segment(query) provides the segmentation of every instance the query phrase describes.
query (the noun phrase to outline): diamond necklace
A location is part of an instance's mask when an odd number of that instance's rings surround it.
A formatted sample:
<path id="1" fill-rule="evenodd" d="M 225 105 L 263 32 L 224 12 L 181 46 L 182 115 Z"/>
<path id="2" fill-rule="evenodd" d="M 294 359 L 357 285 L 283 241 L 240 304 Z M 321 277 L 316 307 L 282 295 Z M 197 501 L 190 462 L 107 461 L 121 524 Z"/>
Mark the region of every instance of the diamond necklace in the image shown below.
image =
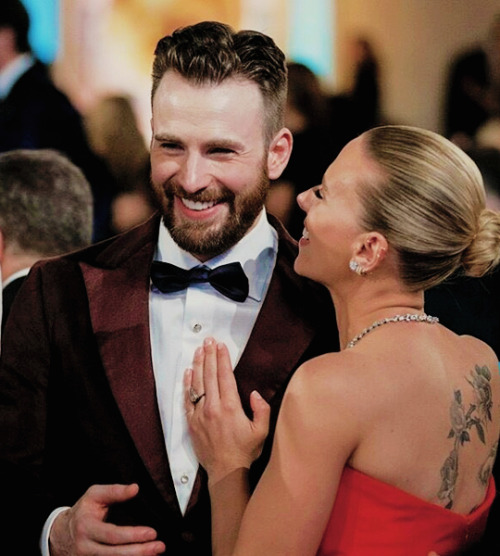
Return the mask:
<path id="1" fill-rule="evenodd" d="M 347 344 L 346 349 L 354 346 L 366 335 L 375 329 L 385 324 L 393 322 L 425 322 L 431 324 L 439 323 L 439 318 L 425 314 L 414 314 L 408 313 L 403 315 L 397 315 L 378 320 L 373 323 L 356 336 Z"/>

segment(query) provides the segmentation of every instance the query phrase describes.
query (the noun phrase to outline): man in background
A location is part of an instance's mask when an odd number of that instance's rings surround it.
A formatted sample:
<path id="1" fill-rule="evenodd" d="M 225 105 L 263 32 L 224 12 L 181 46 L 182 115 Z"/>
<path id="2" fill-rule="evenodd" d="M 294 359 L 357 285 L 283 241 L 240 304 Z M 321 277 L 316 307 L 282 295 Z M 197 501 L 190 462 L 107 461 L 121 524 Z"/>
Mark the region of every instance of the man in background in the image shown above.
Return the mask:
<path id="1" fill-rule="evenodd" d="M 1 0 L 0 5 L 0 153 L 15 149 L 40 149 L 51 148 L 62 152 L 83 171 L 91 186 L 95 205 L 93 239 L 96 241 L 110 236 L 110 207 L 113 188 L 113 178 L 103 161 L 90 148 L 80 115 L 67 97 L 54 85 L 47 67 L 34 57 L 30 46 L 28 36 L 30 21 L 28 13 L 20 0 Z"/>
<path id="2" fill-rule="evenodd" d="M 3 303 L 2 330 L 9 313 L 11 305 L 32 265 L 41 259 L 69 252 L 86 246 L 91 242 L 92 224 L 92 197 L 90 187 L 82 172 L 63 155 L 55 151 L 48 150 L 14 150 L 0 155 L 0 266 L 3 290 Z"/>

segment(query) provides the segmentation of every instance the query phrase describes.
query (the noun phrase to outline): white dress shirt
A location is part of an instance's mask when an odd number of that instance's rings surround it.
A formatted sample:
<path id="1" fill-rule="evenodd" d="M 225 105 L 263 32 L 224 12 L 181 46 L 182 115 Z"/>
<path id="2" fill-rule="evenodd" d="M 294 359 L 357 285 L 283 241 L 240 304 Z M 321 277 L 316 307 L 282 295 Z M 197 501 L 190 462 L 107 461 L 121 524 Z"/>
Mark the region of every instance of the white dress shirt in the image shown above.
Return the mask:
<path id="1" fill-rule="evenodd" d="M 30 67 L 34 65 L 35 61 L 31 55 L 26 53 L 18 56 L 11 62 L 4 67 L 0 73 L 0 100 L 6 98 L 14 85 L 18 80 Z"/>
<path id="2" fill-rule="evenodd" d="M 208 283 L 195 284 L 180 292 L 163 294 L 152 285 L 150 297 L 150 322 L 153 368 L 159 409 L 171 472 L 181 510 L 185 512 L 199 467 L 189 437 L 185 415 L 183 381 L 185 370 L 191 366 L 195 349 L 202 344 L 204 338 L 211 336 L 227 345 L 233 366 L 237 364 L 249 338 L 269 285 L 276 260 L 277 246 L 277 236 L 263 210 L 255 227 L 236 245 L 228 251 L 204 263 L 178 247 L 162 224 L 154 259 L 173 264 L 184 269 L 202 265 L 212 268 L 236 261 L 240 262 L 249 280 L 249 296 L 243 303 L 234 302 L 218 292 Z"/>

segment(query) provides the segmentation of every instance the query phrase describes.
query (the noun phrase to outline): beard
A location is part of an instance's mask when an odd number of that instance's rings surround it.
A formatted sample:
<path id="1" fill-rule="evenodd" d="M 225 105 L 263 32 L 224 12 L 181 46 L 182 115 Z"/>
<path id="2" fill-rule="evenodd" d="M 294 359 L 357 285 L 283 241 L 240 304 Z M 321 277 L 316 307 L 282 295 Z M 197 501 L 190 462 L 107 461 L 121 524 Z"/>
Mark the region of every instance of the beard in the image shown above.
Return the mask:
<path id="1" fill-rule="evenodd" d="M 159 199 L 165 225 L 174 240 L 181 248 L 197 257 L 208 259 L 212 258 L 228 250 L 241 240 L 253 224 L 264 206 L 269 186 L 269 178 L 265 167 L 261 166 L 260 172 L 254 184 L 248 185 L 238 195 L 223 186 L 212 190 L 205 190 L 192 194 L 188 194 L 172 180 L 165 182 L 161 188 L 161 199 Z M 226 203 L 228 209 L 228 214 L 224 219 L 206 223 L 184 219 L 175 213 L 174 202 L 175 197 L 183 198 L 196 202 L 209 202 L 213 201 Z"/>

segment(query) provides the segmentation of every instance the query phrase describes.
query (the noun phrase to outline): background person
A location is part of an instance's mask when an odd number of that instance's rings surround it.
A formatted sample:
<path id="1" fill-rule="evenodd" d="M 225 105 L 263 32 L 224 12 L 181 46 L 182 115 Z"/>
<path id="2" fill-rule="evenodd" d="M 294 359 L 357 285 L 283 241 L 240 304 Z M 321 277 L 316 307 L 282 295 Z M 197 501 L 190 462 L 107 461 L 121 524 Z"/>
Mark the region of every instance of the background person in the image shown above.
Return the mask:
<path id="1" fill-rule="evenodd" d="M 83 248 L 91 243 L 92 233 L 92 195 L 90 187 L 82 172 L 63 155 L 55 151 L 48 150 L 15 150 L 0 154 L 0 262 L 3 290 L 3 304 L 2 327 L 3 329 L 13 301 L 33 264 L 39 260 Z"/>
<path id="2" fill-rule="evenodd" d="M 81 116 L 64 93 L 55 86 L 51 78 L 47 67 L 34 57 L 28 39 L 30 24 L 28 12 L 20 0 L 1 0 L 0 5 L 0 152 L 18 149 L 54 149 L 63 153 L 82 170 L 91 185 L 94 202 L 94 219 L 93 240 L 97 241 L 110 236 L 110 206 L 113 188 L 111 184 L 112 176 L 100 158 L 93 152 L 88 143 Z"/>

